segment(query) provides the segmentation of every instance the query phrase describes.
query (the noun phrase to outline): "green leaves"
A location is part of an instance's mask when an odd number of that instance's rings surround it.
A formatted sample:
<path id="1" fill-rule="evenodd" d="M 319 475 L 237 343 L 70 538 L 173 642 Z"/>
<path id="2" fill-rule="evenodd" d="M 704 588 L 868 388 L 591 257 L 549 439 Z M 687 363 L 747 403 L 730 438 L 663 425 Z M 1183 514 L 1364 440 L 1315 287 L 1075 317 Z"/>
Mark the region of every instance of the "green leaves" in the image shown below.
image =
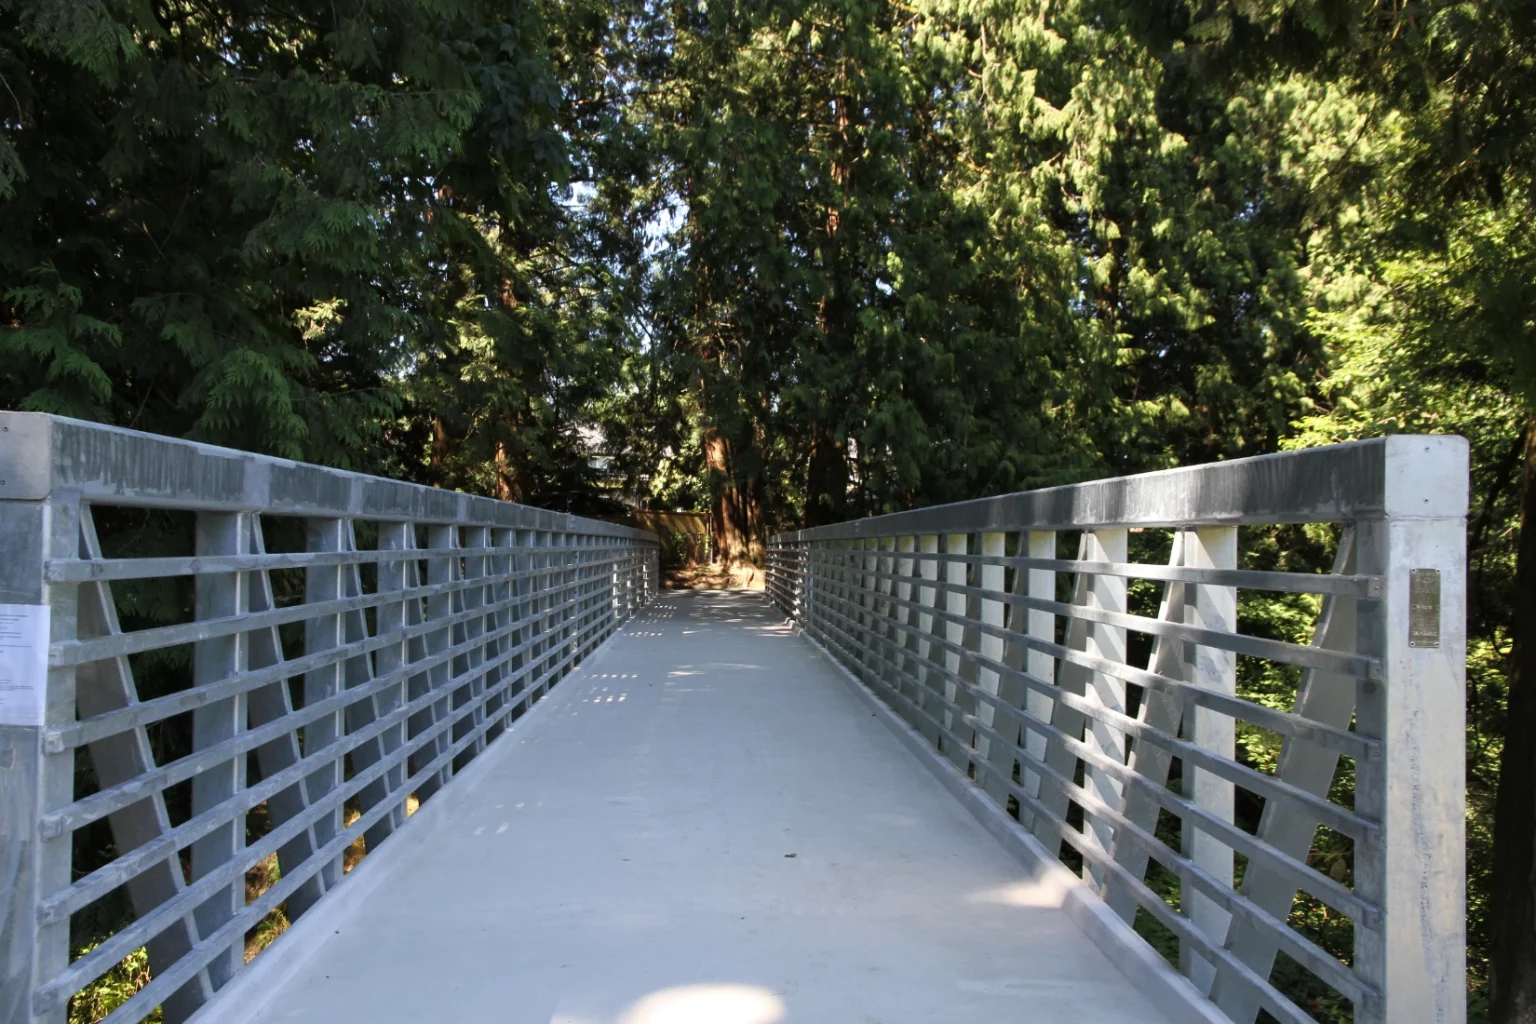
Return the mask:
<path id="1" fill-rule="evenodd" d="M 131 3 L 61 1 L 0 7 L 1 192 L 12 196 L 0 209 L 0 345 L 13 359 L 0 390 L 0 406 L 39 408 L 319 461 L 425 475 L 427 451 L 379 445 L 411 391 L 408 380 L 465 297 L 454 281 L 481 298 L 477 316 L 497 318 L 504 301 L 521 304 L 520 324 L 543 322 L 533 308 L 555 300 L 535 269 L 552 263 L 567 219 L 554 194 L 570 176 L 559 121 L 562 98 L 546 46 L 546 27 L 533 5 L 391 0 L 352 10 L 231 3 L 181 5 L 162 11 Z M 575 316 L 558 340 L 543 326 L 517 340 L 503 329 L 501 373 L 539 377 L 543 358 L 525 358 L 520 347 L 578 346 L 585 327 Z"/>
<path id="2" fill-rule="evenodd" d="M 20 405 L 21 409 L 91 419 L 112 400 L 113 384 L 107 373 L 88 353 L 92 342 L 115 348 L 121 344 L 121 333 L 116 326 L 81 312 L 84 300 L 80 289 L 65 282 L 51 262 L 45 262 L 27 276 L 32 283 L 7 290 L 3 298 L 24 313 L 26 325 L 0 334 L 0 351 L 11 363 L 38 367 L 42 379 Z"/>

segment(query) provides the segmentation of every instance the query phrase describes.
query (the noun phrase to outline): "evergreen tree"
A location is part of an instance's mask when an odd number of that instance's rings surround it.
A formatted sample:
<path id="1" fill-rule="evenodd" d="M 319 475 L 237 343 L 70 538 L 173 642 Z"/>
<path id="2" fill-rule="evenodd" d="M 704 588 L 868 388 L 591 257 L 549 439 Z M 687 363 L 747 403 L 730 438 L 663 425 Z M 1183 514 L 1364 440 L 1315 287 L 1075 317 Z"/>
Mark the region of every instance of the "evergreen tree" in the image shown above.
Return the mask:
<path id="1" fill-rule="evenodd" d="M 1333 345 L 1332 402 L 1307 422 L 1327 440 L 1414 429 L 1464 433 L 1473 443 L 1469 618 L 1469 907 L 1474 995 L 1487 980 L 1490 1019 L 1498 1024 L 1536 1022 L 1536 748 L 1524 740 L 1536 727 L 1536 236 L 1536 9 L 1529 1 L 1478 5 L 1431 4 L 1337 43 L 1380 108 L 1363 143 L 1372 149 L 1378 169 L 1355 194 L 1323 255 L 1338 268 L 1317 320 Z"/>
<path id="2" fill-rule="evenodd" d="M 10 92 L 0 173 L 8 196 L 0 210 L 0 289 L 9 326 L 0 336 L 9 371 L 0 388 L 0 405 L 77 416 L 296 457 L 512 492 L 529 489 L 519 480 L 579 463 L 566 421 L 548 410 L 575 408 L 604 379 L 586 321 L 552 312 L 573 294 L 601 287 L 567 270 L 569 225 L 558 196 L 571 174 L 557 117 L 563 103 L 536 6 L 382 0 L 346 9 L 229 3 L 123 5 L 43 0 L 0 7 L 0 69 Z"/>
<path id="3" fill-rule="evenodd" d="M 629 492 L 656 504 L 709 510 L 726 561 L 755 561 L 770 530 L 1073 480 L 1406 430 L 1461 431 L 1473 442 L 1469 696 L 1472 988 L 1499 1024 L 1536 1021 L 1536 749 L 1519 739 L 1536 728 L 1536 69 L 1533 0 L 1223 4 L 1199 0 L 672 0 L 371 0 L 348 8 L 228 1 L 0 0 L 0 407 L 44 410 L 586 512 L 606 506 L 591 439 Z M 1245 621 L 1284 636 L 1283 608 L 1251 605 Z"/>

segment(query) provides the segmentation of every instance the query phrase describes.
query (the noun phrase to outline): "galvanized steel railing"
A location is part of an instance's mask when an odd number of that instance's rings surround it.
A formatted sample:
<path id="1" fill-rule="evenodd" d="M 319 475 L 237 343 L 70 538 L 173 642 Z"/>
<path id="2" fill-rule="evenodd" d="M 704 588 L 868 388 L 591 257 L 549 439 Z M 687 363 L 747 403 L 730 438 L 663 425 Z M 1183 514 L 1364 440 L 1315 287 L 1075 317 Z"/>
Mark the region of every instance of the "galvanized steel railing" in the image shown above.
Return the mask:
<path id="1" fill-rule="evenodd" d="M 1203 1018 L 1252 1024 L 1261 1009 L 1285 1024 L 1313 1022 L 1307 1009 L 1281 991 L 1273 972 L 1281 955 L 1295 967 L 1350 1002 L 1357 1024 L 1411 1024 L 1465 1020 L 1464 729 L 1466 443 L 1454 437 L 1393 438 L 1018 494 L 784 534 L 769 542 L 768 588 L 774 601 L 916 730 L 905 734 L 940 756 L 991 802 L 991 815 L 1052 873 L 1069 864 L 1078 916 L 1107 948 L 1126 950 L 1139 913 L 1177 939 L 1179 973 L 1162 979 Z M 1329 524 L 1337 552 L 1331 574 L 1243 569 L 1241 530 L 1258 527 L 1274 562 L 1288 536 L 1278 524 Z M 1311 614 L 1311 645 L 1244 631 L 1253 595 L 1288 595 L 1296 614 Z M 1330 953 L 1290 920 L 1300 900 L 1318 916 L 1353 924 L 1353 955 Z M 1279 743 L 1273 764 L 1238 755 L 1238 731 Z M 1246 680 L 1266 680 L 1263 694 L 1238 690 L 1240 658 Z M 1133 561 L 1133 549 L 1168 551 L 1166 562 Z M 1148 882 L 1152 862 L 1167 870 L 1156 888 Z M 1318 837 L 1326 833 L 1330 862 L 1320 862 Z"/>
<path id="2" fill-rule="evenodd" d="M 0 956 L 0 1023 L 63 1021 L 73 995 L 146 945 L 152 981 L 106 1019 L 137 1022 L 162 1004 L 166 1021 L 185 1020 L 244 966 L 248 932 L 280 905 L 295 918 L 341 883 L 349 860 L 376 847 L 655 592 L 657 543 L 650 533 L 534 508 L 42 415 L 0 413 Z M 123 629 L 122 587 L 166 577 L 184 579 L 182 620 Z M 149 557 L 109 557 L 97 528 L 103 520 L 181 539 L 186 550 Z M 124 886 L 133 919 L 72 960 L 71 926 L 106 918 Z M 248 888 L 248 873 L 276 857 L 275 885 Z M 106 821 L 110 846 L 83 837 Z"/>

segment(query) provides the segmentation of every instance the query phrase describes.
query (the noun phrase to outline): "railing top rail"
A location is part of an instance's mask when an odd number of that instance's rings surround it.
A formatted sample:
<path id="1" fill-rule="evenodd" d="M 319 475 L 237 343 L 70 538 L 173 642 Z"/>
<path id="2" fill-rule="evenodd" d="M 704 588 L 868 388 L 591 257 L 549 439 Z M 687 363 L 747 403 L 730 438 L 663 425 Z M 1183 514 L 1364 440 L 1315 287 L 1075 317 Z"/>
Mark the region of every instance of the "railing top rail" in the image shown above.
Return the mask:
<path id="1" fill-rule="evenodd" d="M 0 412 L 0 500 L 42 500 L 60 492 L 75 492 L 86 502 L 205 511 L 257 511 L 283 515 L 465 524 L 533 530 L 570 532 L 654 541 L 655 533 L 626 526 L 452 491 L 40 413 Z"/>
<path id="2" fill-rule="evenodd" d="M 1026 529 L 1043 531 L 1099 528 L 1337 522 L 1390 516 L 1463 518 L 1467 512 L 1468 445 L 1464 437 L 1401 435 L 1075 484 L 930 507 L 779 534 L 774 542 L 835 540 L 900 535 Z"/>

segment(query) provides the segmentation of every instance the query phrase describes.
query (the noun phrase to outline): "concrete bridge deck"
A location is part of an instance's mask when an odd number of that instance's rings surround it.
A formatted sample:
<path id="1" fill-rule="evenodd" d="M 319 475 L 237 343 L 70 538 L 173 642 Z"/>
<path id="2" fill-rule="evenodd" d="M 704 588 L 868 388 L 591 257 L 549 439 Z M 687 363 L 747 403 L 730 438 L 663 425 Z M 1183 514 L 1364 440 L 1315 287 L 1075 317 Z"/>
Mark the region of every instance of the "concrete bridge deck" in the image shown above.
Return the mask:
<path id="1" fill-rule="evenodd" d="M 756 592 L 665 594 L 633 618 L 600 654 L 584 663 L 389 844 L 362 862 L 352 880 L 239 977 L 242 998 L 219 1000 L 218 1017 L 265 1023 L 486 1021 L 501 1024 L 928 1024 L 1069 1024 L 1162 1024 L 1162 1017 L 866 705 L 850 684 Z"/>

